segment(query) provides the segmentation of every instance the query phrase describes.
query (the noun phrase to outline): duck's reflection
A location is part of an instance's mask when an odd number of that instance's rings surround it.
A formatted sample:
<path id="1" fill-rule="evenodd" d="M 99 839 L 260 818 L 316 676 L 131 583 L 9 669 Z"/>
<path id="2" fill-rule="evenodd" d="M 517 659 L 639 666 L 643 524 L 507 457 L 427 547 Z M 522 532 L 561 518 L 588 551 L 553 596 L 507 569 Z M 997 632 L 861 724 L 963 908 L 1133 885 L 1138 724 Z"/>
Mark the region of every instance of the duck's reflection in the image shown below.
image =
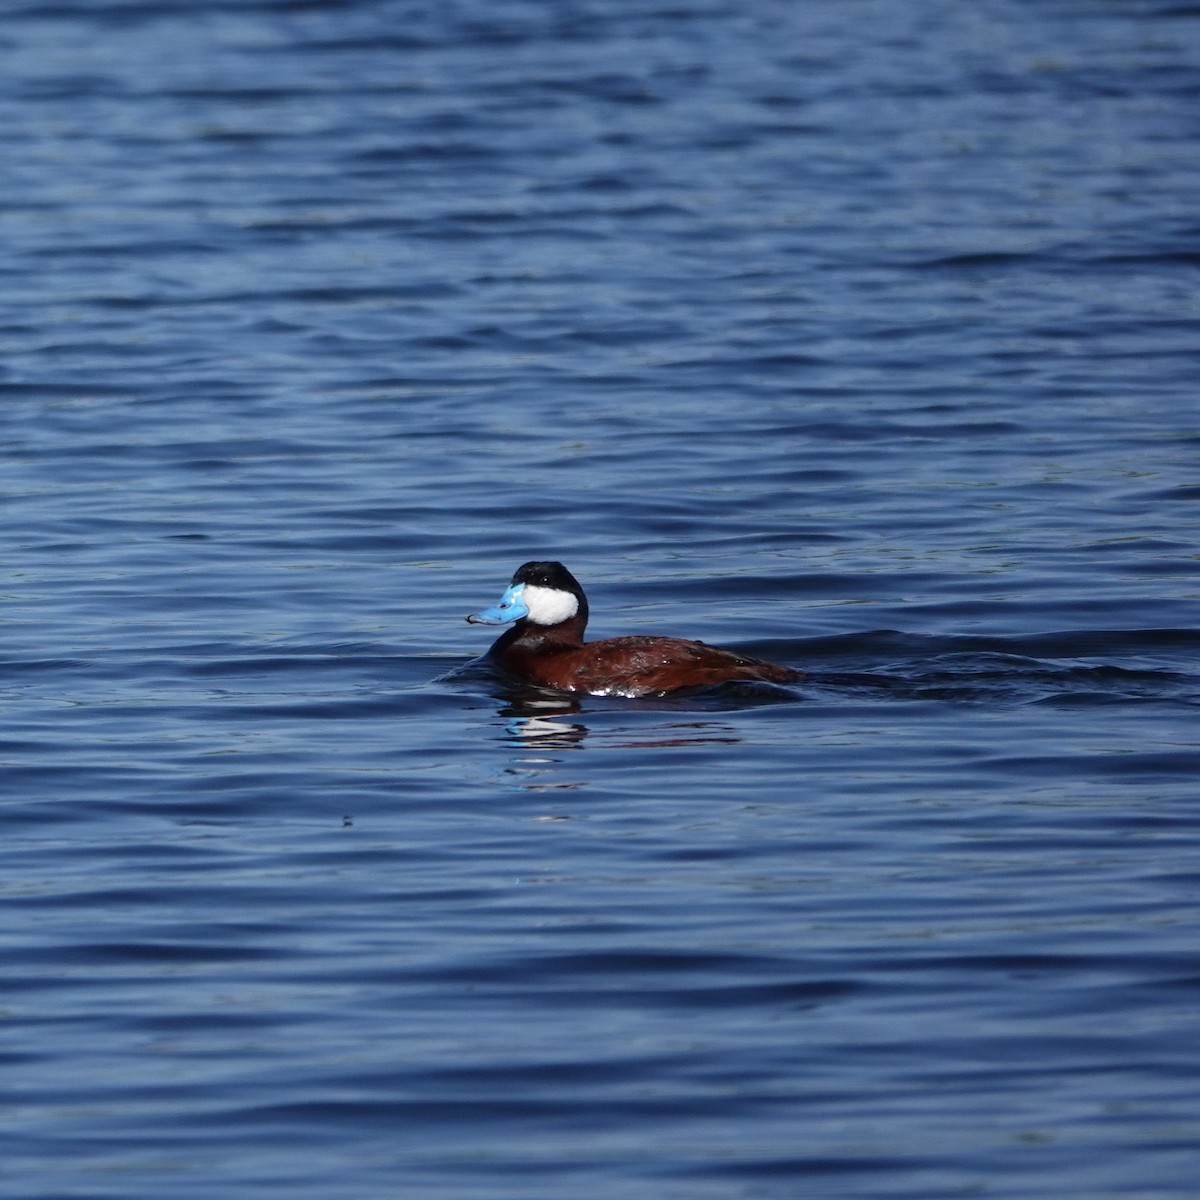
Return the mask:
<path id="1" fill-rule="evenodd" d="M 636 729 L 624 726 L 597 731 L 582 723 L 546 715 L 524 716 L 508 715 L 504 723 L 503 742 L 519 751 L 504 769 L 504 774 L 522 788 L 531 791 L 572 790 L 584 786 L 584 780 L 555 778 L 568 760 L 563 752 L 579 750 L 588 737 L 609 749 L 624 750 L 675 748 L 699 745 L 736 744 L 743 740 L 732 727 L 711 721 L 673 722 L 648 729 Z"/>
<path id="2" fill-rule="evenodd" d="M 586 745 L 612 751 L 647 750 L 720 744 L 736 745 L 745 739 L 729 715 L 739 710 L 796 697 L 779 689 L 756 685 L 735 685 L 681 695 L 636 698 L 570 693 L 515 683 L 491 669 L 487 660 L 474 660 L 453 675 L 483 686 L 497 704 L 498 728 L 496 740 L 516 753 L 501 771 L 505 779 L 528 791 L 570 790 L 583 787 L 587 780 L 562 778 L 568 751 L 579 751 Z"/>
<path id="3" fill-rule="evenodd" d="M 513 689 L 503 694 L 499 715 L 504 718 L 503 740 L 510 745 L 524 749 L 553 750 L 579 749 L 588 737 L 598 738 L 609 748 L 655 748 L 717 743 L 736 744 L 743 738 L 729 722 L 692 715 L 686 720 L 656 720 L 652 717 L 683 716 L 678 701 L 585 697 L 537 689 Z M 622 713 L 641 718 L 635 723 L 612 724 L 612 717 Z M 591 713 L 598 719 L 591 722 L 567 719 Z"/>
<path id="4" fill-rule="evenodd" d="M 589 731 L 586 725 L 565 720 L 567 716 L 582 712 L 582 706 L 575 697 L 562 693 L 533 688 L 508 688 L 498 697 L 503 701 L 498 714 L 504 718 L 505 741 L 512 745 L 523 746 L 535 746 L 546 749 L 565 749 L 577 746 L 587 737 Z"/>
<path id="5" fill-rule="evenodd" d="M 504 727 L 507 741 L 512 745 L 531 748 L 554 749 L 577 748 L 588 735 L 589 731 L 586 725 L 573 722 L 567 722 L 551 716 L 523 716 L 507 715 Z"/>

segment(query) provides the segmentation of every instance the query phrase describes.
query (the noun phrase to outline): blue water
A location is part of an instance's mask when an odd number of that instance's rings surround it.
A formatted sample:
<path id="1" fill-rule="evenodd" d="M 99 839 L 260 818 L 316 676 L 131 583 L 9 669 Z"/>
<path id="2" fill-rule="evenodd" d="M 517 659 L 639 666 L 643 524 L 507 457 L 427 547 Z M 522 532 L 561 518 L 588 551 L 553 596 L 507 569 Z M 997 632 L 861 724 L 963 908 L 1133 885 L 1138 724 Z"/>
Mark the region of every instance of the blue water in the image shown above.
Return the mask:
<path id="1" fill-rule="evenodd" d="M 646 1200 L 773 1200 L 792 1197 L 1195 1200 L 1200 1132 L 1200 6 L 1154 0 L 902 0 L 665 4 L 652 0 L 327 1 L 15 0 L 0 30 L 0 545 L 0 1063 L 0 1195 L 18 1200 Z M 490 638 L 462 617 L 495 599 L 518 563 L 560 557 L 589 588 L 593 636 L 653 632 L 702 638 L 804 668 L 804 683 L 641 701 L 523 696 L 470 664 Z"/>

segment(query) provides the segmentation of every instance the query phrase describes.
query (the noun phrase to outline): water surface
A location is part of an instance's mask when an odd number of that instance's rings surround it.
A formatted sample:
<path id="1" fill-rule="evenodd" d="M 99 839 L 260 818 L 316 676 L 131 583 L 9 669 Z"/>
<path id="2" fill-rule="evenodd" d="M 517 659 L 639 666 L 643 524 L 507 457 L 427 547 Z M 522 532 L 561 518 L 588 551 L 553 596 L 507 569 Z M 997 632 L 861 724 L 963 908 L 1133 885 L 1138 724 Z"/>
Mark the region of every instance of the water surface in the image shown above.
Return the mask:
<path id="1" fill-rule="evenodd" d="M 1155 2 L 758 4 L 270 2 L 204 5 L 25 0 L 0 34 L 0 222 L 9 251 L 0 279 L 3 596 L 0 678 L 3 845 L 3 1191 L 32 1200 L 289 1200 L 831 1197 L 1192 1200 L 1198 1139 L 1197 779 L 1200 775 L 1196 221 L 1200 8 Z M 561 557 L 589 588 L 595 636 L 656 631 L 730 645 L 805 669 L 795 689 L 739 688 L 654 700 L 530 697 L 471 665 L 490 637 L 461 618 L 495 598 L 519 562 Z"/>

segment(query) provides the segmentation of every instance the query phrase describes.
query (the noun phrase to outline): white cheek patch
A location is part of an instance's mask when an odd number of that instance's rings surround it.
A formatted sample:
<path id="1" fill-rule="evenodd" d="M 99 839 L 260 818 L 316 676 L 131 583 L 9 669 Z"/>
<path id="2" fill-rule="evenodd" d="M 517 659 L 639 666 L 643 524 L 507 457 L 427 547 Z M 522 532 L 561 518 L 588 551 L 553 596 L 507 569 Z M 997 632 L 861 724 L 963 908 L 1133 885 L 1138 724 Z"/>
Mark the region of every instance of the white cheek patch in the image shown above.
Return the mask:
<path id="1" fill-rule="evenodd" d="M 556 589 L 526 584 L 520 598 L 528 610 L 527 619 L 534 624 L 549 626 L 556 625 L 573 617 L 578 612 L 578 600 L 573 594 Z"/>

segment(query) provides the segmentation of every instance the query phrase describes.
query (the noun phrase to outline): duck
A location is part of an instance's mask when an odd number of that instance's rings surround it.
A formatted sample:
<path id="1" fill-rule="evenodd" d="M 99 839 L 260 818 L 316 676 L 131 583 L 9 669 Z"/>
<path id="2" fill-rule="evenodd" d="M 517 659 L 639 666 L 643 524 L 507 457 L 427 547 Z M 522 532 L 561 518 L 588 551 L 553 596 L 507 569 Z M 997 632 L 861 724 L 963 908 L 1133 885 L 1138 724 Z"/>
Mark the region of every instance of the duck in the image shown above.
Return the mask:
<path id="1" fill-rule="evenodd" d="M 804 677 L 801 671 L 692 640 L 663 636 L 631 635 L 584 642 L 589 613 L 588 602 L 580 583 L 560 561 L 531 561 L 519 566 L 496 605 L 465 617 L 468 624 L 513 625 L 495 641 L 485 657 L 515 681 L 557 691 L 633 697 L 656 696 L 732 682 L 792 683 Z"/>

